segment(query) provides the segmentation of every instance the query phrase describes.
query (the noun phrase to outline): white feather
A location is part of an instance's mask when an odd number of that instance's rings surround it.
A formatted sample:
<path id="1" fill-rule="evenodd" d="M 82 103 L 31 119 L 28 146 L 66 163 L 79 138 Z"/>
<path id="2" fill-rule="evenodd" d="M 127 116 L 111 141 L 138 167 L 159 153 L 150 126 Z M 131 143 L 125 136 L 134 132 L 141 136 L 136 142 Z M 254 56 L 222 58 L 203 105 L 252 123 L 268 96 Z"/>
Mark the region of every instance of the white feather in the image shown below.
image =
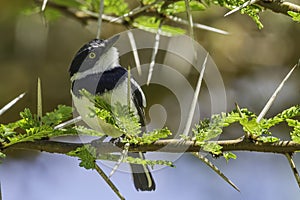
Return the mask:
<path id="1" fill-rule="evenodd" d="M 71 77 L 71 81 L 83 78 L 91 74 L 94 74 L 103 72 L 114 68 L 118 66 L 120 66 L 119 61 L 119 54 L 117 48 L 113 47 L 111 47 L 107 52 L 100 56 L 98 61 L 96 62 L 94 67 L 85 71 L 81 72 L 78 72 Z"/>

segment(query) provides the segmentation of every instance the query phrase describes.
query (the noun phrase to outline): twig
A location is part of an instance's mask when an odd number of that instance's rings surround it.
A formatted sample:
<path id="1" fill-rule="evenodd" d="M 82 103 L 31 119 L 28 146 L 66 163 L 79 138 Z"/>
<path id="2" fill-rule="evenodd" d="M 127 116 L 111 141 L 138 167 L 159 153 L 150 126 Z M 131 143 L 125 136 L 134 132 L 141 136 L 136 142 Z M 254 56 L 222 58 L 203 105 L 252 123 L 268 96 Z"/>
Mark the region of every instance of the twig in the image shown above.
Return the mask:
<path id="1" fill-rule="evenodd" d="M 95 163 L 95 168 L 98 173 L 106 182 L 115 193 L 121 200 L 125 200 L 125 199 L 117 188 L 106 175 L 102 169 Z"/>
<path id="2" fill-rule="evenodd" d="M 291 153 L 286 153 L 285 155 L 286 157 L 289 162 L 291 168 L 293 172 L 295 178 L 299 187 L 300 187 L 300 179 L 299 174 L 297 170 L 294 162 L 292 158 Z"/>
<path id="3" fill-rule="evenodd" d="M 239 192 L 240 192 L 240 189 L 227 177 L 212 163 L 205 157 L 201 155 L 201 154 L 197 152 L 198 153 L 191 153 L 203 162 L 214 171 L 224 180 L 229 184 L 236 190 Z"/>
<path id="4" fill-rule="evenodd" d="M 131 17 L 140 13 L 155 5 L 156 4 L 161 2 L 163 0 L 157 0 L 152 3 L 144 6 L 138 7 L 123 15 L 114 19 L 113 19 L 108 22 L 115 22 L 119 20 L 121 20 L 127 17 Z"/>
<path id="5" fill-rule="evenodd" d="M 292 11 L 295 12 L 300 13 L 300 6 L 294 3 L 282 1 L 276 0 L 273 0 L 269 1 L 259 1 L 255 4 L 257 4 L 267 9 L 269 9 L 273 11 L 274 12 L 284 14 L 290 17 L 290 14 L 289 16 L 288 11 Z"/>
<path id="6" fill-rule="evenodd" d="M 284 14 L 289 16 L 288 11 L 292 11 L 295 12 L 300 13 L 300 6 L 296 4 L 289 2 L 282 1 L 276 0 L 250 0 L 232 10 L 226 13 L 224 16 L 225 17 L 243 8 L 253 4 L 256 4 L 265 8 L 268 9 L 272 10 L 274 12 Z"/>
<path id="7" fill-rule="evenodd" d="M 0 200 L 2 200 L 2 194 L 1 185 L 1 181 L 0 183 Z"/>

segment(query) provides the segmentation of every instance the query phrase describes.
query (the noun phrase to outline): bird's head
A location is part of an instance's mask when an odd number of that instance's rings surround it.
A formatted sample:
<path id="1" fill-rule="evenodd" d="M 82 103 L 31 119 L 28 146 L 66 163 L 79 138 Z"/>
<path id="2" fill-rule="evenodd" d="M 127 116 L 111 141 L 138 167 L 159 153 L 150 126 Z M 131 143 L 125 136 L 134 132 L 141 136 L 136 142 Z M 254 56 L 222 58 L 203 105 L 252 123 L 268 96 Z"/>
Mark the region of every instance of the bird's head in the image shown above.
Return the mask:
<path id="1" fill-rule="evenodd" d="M 119 65 L 118 58 L 119 57 L 117 49 L 113 46 L 119 38 L 119 35 L 114 36 L 114 37 L 104 40 L 95 39 L 83 45 L 77 53 L 72 61 L 69 71 L 71 80 L 79 79 L 84 77 L 90 74 L 96 73 L 100 73 L 115 67 Z"/>

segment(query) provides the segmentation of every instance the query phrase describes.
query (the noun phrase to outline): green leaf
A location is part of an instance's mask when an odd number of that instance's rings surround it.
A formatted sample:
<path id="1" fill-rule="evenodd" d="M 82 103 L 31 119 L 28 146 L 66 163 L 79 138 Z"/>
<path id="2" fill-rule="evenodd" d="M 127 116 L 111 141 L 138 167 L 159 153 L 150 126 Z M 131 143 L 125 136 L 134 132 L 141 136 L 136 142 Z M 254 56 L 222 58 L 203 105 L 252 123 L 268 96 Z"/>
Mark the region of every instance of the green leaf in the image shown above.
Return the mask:
<path id="1" fill-rule="evenodd" d="M 37 6 L 33 7 L 26 7 L 21 11 L 21 15 L 22 14 L 27 16 L 40 13 L 41 9 L 41 7 Z"/>
<path id="2" fill-rule="evenodd" d="M 230 159 L 236 159 L 237 157 L 234 153 L 230 152 L 225 152 L 224 151 L 223 156 L 226 160 L 227 163 Z"/>
<path id="3" fill-rule="evenodd" d="M 206 6 L 198 1 L 191 1 L 190 4 L 191 11 L 202 11 L 206 10 Z"/>
<path id="4" fill-rule="evenodd" d="M 0 158 L 2 159 L 6 158 L 6 154 L 5 154 L 1 152 L 0 153 Z"/>
<path id="5" fill-rule="evenodd" d="M 46 113 L 41 119 L 42 124 L 50 126 L 54 126 L 59 124 L 69 119 L 73 116 L 72 111 L 73 110 L 72 107 L 67 106 L 63 105 L 58 105 L 57 109 L 54 110 L 54 111 Z"/>
<path id="6" fill-rule="evenodd" d="M 285 110 L 281 113 L 278 115 L 277 116 L 282 118 L 285 119 L 291 118 L 295 117 L 300 116 L 300 105 L 294 105 L 296 106 L 292 106 L 292 107 Z"/>
<path id="7" fill-rule="evenodd" d="M 81 3 L 80 3 L 76 0 L 52 0 L 50 1 L 58 5 L 67 7 L 78 8 L 80 7 Z M 46 8 L 47 10 L 47 7 Z"/>
<path id="8" fill-rule="evenodd" d="M 157 0 L 141 0 L 142 4 L 144 5 L 148 5 L 153 3 Z"/>
<path id="9" fill-rule="evenodd" d="M 240 120 L 240 124 L 243 126 L 243 130 L 248 133 L 250 133 L 254 135 L 261 135 L 263 133 L 262 128 L 261 128 L 259 123 L 256 122 L 256 118 L 253 118 L 249 120 L 247 118 L 243 118 L 245 119 Z"/>
<path id="10" fill-rule="evenodd" d="M 259 14 L 262 10 L 262 8 L 256 5 L 250 5 L 240 10 L 241 14 L 246 14 L 250 17 L 252 18 L 252 19 L 256 24 L 259 29 L 263 28 L 263 24 L 260 21 Z M 232 10 L 238 6 L 239 6 L 246 2 L 246 0 L 212 0 L 211 2 L 216 5 L 227 8 Z M 209 0 L 205 0 L 206 3 Z"/>
<path id="11" fill-rule="evenodd" d="M 295 130 L 291 132 L 291 136 L 292 140 L 293 141 L 297 143 L 300 143 L 300 129 L 298 128 L 296 129 Z"/>
<path id="12" fill-rule="evenodd" d="M 110 105 L 106 102 L 109 102 L 109 93 L 106 97 L 106 95 L 100 95 L 102 96 L 97 95 L 95 96 L 89 93 L 85 90 L 81 90 L 81 94 L 88 98 L 95 106 L 94 108 L 89 108 L 91 109 L 91 113 L 89 117 L 97 117 L 101 119 L 105 122 L 109 124 L 112 132 L 116 132 L 116 135 L 123 135 L 123 134 L 132 136 L 141 134 L 141 125 L 140 125 L 138 116 L 135 115 L 133 111 L 129 110 L 129 108 L 127 105 L 123 105 L 119 102 L 117 102 L 113 105 Z"/>
<path id="13" fill-rule="evenodd" d="M 159 24 L 160 22 L 157 18 L 153 17 L 143 16 L 139 16 L 141 17 L 138 17 L 134 20 L 133 25 L 134 26 L 143 30 L 155 33 L 158 31 Z M 163 25 L 161 34 L 164 35 L 169 36 L 173 36 L 183 34 L 185 33 L 185 30 L 180 28 L 170 26 L 166 25 Z"/>
<path id="14" fill-rule="evenodd" d="M 133 136 L 135 135 L 139 135 L 141 132 L 141 126 L 139 122 L 139 118 L 135 115 L 133 111 L 129 110 L 127 109 L 129 109 L 127 105 L 121 105 L 118 101 L 114 107 L 113 105 L 112 111 L 114 118 L 115 118 L 117 127 L 123 132 L 127 135 Z"/>
<path id="15" fill-rule="evenodd" d="M 227 114 L 225 113 L 220 114 L 222 115 L 222 118 L 224 118 L 224 123 L 228 124 L 227 125 L 227 126 L 231 124 L 239 121 L 239 119 L 240 121 L 242 117 L 235 111 L 233 111 Z"/>
<path id="16" fill-rule="evenodd" d="M 94 104 L 94 108 L 90 108 L 91 110 L 91 114 L 90 112 L 89 117 L 93 118 L 94 117 L 98 117 L 108 123 L 112 125 L 115 125 L 116 123 L 115 119 L 112 113 L 112 109 L 111 105 L 108 104 L 104 98 L 97 95 L 95 96 L 91 94 L 87 91 L 83 89 L 80 92 L 82 95 L 89 99 L 90 102 Z"/>
<path id="17" fill-rule="evenodd" d="M 92 129 L 87 128 L 83 126 L 75 126 L 74 128 L 77 132 L 77 133 L 81 135 L 94 136 L 101 137 L 106 135 L 103 133 L 101 133 Z"/>
<path id="18" fill-rule="evenodd" d="M 193 129 L 194 136 L 196 140 L 196 141 L 200 142 L 207 141 L 211 139 L 215 138 L 221 134 L 223 130 L 222 131 L 223 127 L 227 127 L 229 124 L 228 122 L 234 123 L 236 120 L 230 119 L 232 115 L 227 115 L 223 113 L 219 114 L 221 115 L 213 115 L 209 121 L 209 119 L 205 119 L 199 122 L 199 124 L 195 125 L 195 129 Z"/>
<path id="19" fill-rule="evenodd" d="M 120 16 L 125 14 L 129 12 L 128 5 L 124 0 L 105 0 L 104 3 L 104 13 L 109 14 L 116 14 L 114 15 Z"/>
<path id="20" fill-rule="evenodd" d="M 176 27 L 166 25 L 162 25 L 162 35 L 168 36 L 172 36 L 181 35 L 186 33 L 186 31 L 187 30 Z"/>
<path id="21" fill-rule="evenodd" d="M 138 118 L 133 111 L 129 110 L 130 109 L 127 105 L 123 105 L 119 102 L 116 102 L 115 105 L 109 105 L 107 102 L 107 98 L 105 95 L 97 96 L 92 95 L 85 90 L 81 90 L 81 94 L 88 98 L 94 104 L 96 108 L 91 109 L 92 117 L 99 117 L 107 123 L 111 124 L 116 129 L 123 133 L 126 137 L 122 141 L 122 142 L 134 144 L 150 144 L 160 139 L 165 138 L 171 135 L 171 131 L 166 128 L 159 130 L 155 130 L 151 132 L 142 134 L 142 137 L 139 137 L 141 133 L 141 126 Z"/>
<path id="22" fill-rule="evenodd" d="M 141 138 L 142 139 L 142 143 L 150 144 L 154 142 L 160 140 L 158 139 L 163 139 L 168 137 L 172 135 L 171 131 L 166 127 L 160 130 L 156 130 L 146 133 L 143 134 Z"/>
<path id="23" fill-rule="evenodd" d="M 33 115 L 29 109 L 25 108 L 23 112 L 20 113 L 21 119 L 13 123 L 5 125 L 1 124 L 0 129 L 0 140 L 1 144 L 5 147 L 21 142 L 25 142 L 38 140 L 47 138 L 60 136 L 67 135 L 77 135 L 77 131 L 73 128 L 68 128 L 56 130 L 52 127 L 55 125 L 71 117 L 72 115 L 72 108 L 67 106 L 58 106 L 58 108 L 53 111 L 48 113 L 44 116 L 41 117 L 41 120 L 38 120 L 36 115 Z"/>
<path id="24" fill-rule="evenodd" d="M 18 128 L 18 123 L 16 122 L 14 123 L 10 123 L 6 125 L 2 124 L 0 126 L 0 135 L 1 143 L 5 142 L 5 140 L 10 140 L 8 139 L 17 135 L 17 131 L 16 133 L 15 129 Z"/>
<path id="25" fill-rule="evenodd" d="M 287 122 L 289 126 L 293 127 L 295 129 L 290 133 L 292 141 L 299 143 L 300 143 L 300 122 L 298 120 L 290 119 L 286 119 Z"/>
<path id="26" fill-rule="evenodd" d="M 262 11 L 261 7 L 255 5 L 251 5 L 246 7 L 242 9 L 241 10 L 241 14 L 245 14 L 244 13 L 251 17 L 254 22 L 255 22 L 259 29 L 262 29 L 263 28 L 263 24 L 260 21 L 259 13 Z"/>
<path id="27" fill-rule="evenodd" d="M 300 106 L 298 105 L 294 106 L 292 106 L 292 107 L 285 110 L 278 114 L 272 118 L 268 119 L 263 122 L 262 121 L 262 126 L 266 129 L 268 129 L 280 123 L 295 117 L 300 116 Z"/>
<path id="28" fill-rule="evenodd" d="M 291 16 L 294 21 L 299 22 L 300 22 L 300 13 L 295 12 L 291 11 L 286 12 Z"/>
<path id="29" fill-rule="evenodd" d="M 294 127 L 294 128 L 300 126 L 299 121 L 294 119 L 286 119 L 286 123 L 287 122 L 289 126 Z"/>
<path id="30" fill-rule="evenodd" d="M 62 15 L 62 13 L 58 10 L 53 8 L 47 7 L 49 8 L 46 8 L 44 12 L 45 14 L 45 18 L 50 21 L 54 21 L 59 19 Z"/>
<path id="31" fill-rule="evenodd" d="M 171 167 L 175 167 L 174 163 L 170 161 L 164 160 L 150 160 L 138 158 L 135 158 L 128 156 L 124 161 L 128 163 L 134 164 L 138 164 L 152 166 L 159 165 L 163 165 Z"/>
<path id="32" fill-rule="evenodd" d="M 121 16 L 129 12 L 128 5 L 124 0 L 104 0 L 104 13 L 107 14 L 119 16 Z M 84 0 L 86 1 L 81 1 L 81 7 L 80 5 L 81 10 L 86 10 L 98 13 L 99 11 L 100 1 L 98 0 Z"/>
<path id="33" fill-rule="evenodd" d="M 67 155 L 79 158 L 81 162 L 79 164 L 80 167 L 84 167 L 86 169 L 95 169 L 96 152 L 96 148 L 93 147 L 89 145 L 85 145 L 85 146 L 77 148 L 77 149 L 68 153 L 67 154 Z"/>
<path id="34" fill-rule="evenodd" d="M 167 13 L 168 14 L 174 14 L 179 13 L 186 12 L 186 8 L 185 1 L 178 1 L 173 3 L 168 5 L 168 6 L 163 12 Z M 190 7 L 191 11 L 203 11 L 207 8 L 203 4 L 197 1 L 192 1 L 188 4 L 190 4 Z"/>
<path id="35" fill-rule="evenodd" d="M 279 141 L 279 138 L 272 136 L 261 136 L 257 138 L 257 140 L 262 142 L 265 143 L 273 143 Z"/>
<path id="36" fill-rule="evenodd" d="M 215 155 L 219 155 L 223 152 L 221 150 L 222 148 L 223 147 L 214 142 L 206 142 L 202 145 L 200 146 L 204 149 L 203 150 L 211 153 Z"/>
<path id="37" fill-rule="evenodd" d="M 40 122 L 37 118 L 36 116 L 31 113 L 30 109 L 26 108 L 25 108 L 23 112 L 20 112 L 20 115 L 22 119 L 18 122 L 18 124 L 20 127 L 20 128 L 24 129 L 28 129 L 34 127 L 38 127 L 40 126 Z"/>

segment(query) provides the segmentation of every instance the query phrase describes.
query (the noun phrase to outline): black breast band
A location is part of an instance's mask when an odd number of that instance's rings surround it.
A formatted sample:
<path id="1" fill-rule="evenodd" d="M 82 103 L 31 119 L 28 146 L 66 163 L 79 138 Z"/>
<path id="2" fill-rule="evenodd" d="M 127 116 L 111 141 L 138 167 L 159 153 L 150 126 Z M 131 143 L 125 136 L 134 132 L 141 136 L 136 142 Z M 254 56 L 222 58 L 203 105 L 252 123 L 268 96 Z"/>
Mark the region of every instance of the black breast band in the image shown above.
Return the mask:
<path id="1" fill-rule="evenodd" d="M 101 73 L 100 73 L 88 75 L 86 77 L 76 80 L 75 79 L 72 83 L 72 93 L 78 97 L 81 96 L 80 91 L 80 90 L 84 89 L 88 91 L 89 93 L 94 94 L 100 95 L 107 91 L 109 91 L 116 87 L 119 84 L 126 78 L 127 78 L 127 70 L 121 67 L 116 67 L 112 69 Z"/>

